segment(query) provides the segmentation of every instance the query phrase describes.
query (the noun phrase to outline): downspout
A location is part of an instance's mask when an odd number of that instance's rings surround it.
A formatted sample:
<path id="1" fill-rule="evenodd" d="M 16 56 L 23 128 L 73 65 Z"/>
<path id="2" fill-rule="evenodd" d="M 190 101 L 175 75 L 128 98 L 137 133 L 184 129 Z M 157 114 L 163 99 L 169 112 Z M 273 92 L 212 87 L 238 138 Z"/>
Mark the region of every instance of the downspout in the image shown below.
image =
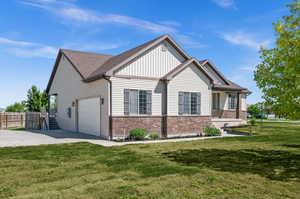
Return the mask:
<path id="1" fill-rule="evenodd" d="M 110 100 L 109 115 L 109 139 L 111 140 L 113 139 L 112 130 L 112 82 L 108 76 L 103 76 L 104 79 L 108 81 L 110 89 Z"/>
<path id="2" fill-rule="evenodd" d="M 164 98 L 165 96 L 164 105 L 165 109 L 164 107 L 163 121 L 162 123 L 163 129 L 162 127 L 163 131 L 163 136 L 166 137 L 168 136 L 168 131 L 167 133 L 168 126 L 167 122 L 168 116 L 168 85 L 169 81 L 168 80 L 164 80 L 165 89 Z"/>

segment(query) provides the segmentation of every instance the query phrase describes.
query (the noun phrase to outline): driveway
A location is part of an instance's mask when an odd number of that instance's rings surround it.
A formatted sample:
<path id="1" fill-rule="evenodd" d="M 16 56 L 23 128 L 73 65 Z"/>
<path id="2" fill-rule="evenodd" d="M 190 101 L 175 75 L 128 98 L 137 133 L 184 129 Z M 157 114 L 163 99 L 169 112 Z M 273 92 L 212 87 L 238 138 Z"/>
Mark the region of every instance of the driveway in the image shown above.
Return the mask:
<path id="1" fill-rule="evenodd" d="M 18 131 L 4 130 L 0 130 L 0 147 L 4 147 L 27 146 L 31 146 L 47 144 L 57 144 L 68 143 L 83 142 L 87 142 L 104 146 L 117 146 L 129 144 L 157 143 L 164 142 L 169 142 L 188 141 L 204 139 L 217 138 L 215 137 L 204 137 L 184 138 L 157 140 L 148 141 L 118 142 L 104 140 L 98 137 L 90 135 L 79 133 L 70 132 L 61 130 L 43 131 Z M 225 134 L 221 137 L 237 136 L 238 135 Z"/>

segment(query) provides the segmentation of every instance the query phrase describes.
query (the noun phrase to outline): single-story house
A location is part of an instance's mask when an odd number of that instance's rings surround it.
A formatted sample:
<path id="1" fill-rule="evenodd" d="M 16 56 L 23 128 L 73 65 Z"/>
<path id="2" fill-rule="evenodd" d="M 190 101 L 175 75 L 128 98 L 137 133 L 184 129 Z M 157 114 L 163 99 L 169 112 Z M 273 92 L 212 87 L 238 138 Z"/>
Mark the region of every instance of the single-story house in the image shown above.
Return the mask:
<path id="1" fill-rule="evenodd" d="M 115 56 L 61 49 L 58 54 L 47 88 L 50 106 L 49 113 L 51 120 L 55 120 L 61 129 L 95 135 L 108 139 L 112 139 L 128 136 L 130 130 L 137 128 L 144 128 L 150 132 L 155 132 L 164 137 L 185 136 L 198 135 L 207 125 L 221 126 L 225 123 L 238 124 L 245 122 L 246 116 L 246 97 L 251 93 L 246 89 L 227 79 L 209 59 L 200 61 L 190 56 L 168 35 L 164 35 L 148 42 Z"/>

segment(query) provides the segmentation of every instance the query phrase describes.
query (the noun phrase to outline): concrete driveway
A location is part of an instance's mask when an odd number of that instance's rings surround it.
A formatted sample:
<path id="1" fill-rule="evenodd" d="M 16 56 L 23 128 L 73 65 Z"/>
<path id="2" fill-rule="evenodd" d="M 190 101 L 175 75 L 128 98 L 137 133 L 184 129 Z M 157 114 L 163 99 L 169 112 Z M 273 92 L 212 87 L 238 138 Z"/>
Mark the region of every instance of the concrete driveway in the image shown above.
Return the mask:
<path id="1" fill-rule="evenodd" d="M 223 136 L 213 137 L 202 137 L 184 138 L 168 139 L 160 140 L 142 141 L 120 142 L 116 142 L 102 139 L 98 137 L 90 135 L 79 133 L 70 132 L 61 130 L 41 131 L 18 131 L 4 130 L 0 130 L 0 147 L 4 147 L 27 146 L 31 146 L 47 144 L 57 144 L 68 143 L 83 142 L 87 142 L 104 146 L 117 146 L 129 144 L 139 144 L 169 142 L 189 141 L 196 140 L 216 138 L 224 137 L 237 136 L 239 135 L 226 134 L 221 135 Z"/>
<path id="2" fill-rule="evenodd" d="M 102 140 L 97 137 L 79 133 L 74 133 L 61 130 L 49 131 L 18 131 L 4 130 L 0 130 L 0 147 L 4 147 L 25 146 L 30 146 L 46 144 L 57 144 L 66 143 L 83 142 L 87 142 L 93 140 L 97 140 L 105 142 L 107 141 L 103 140 Z"/>

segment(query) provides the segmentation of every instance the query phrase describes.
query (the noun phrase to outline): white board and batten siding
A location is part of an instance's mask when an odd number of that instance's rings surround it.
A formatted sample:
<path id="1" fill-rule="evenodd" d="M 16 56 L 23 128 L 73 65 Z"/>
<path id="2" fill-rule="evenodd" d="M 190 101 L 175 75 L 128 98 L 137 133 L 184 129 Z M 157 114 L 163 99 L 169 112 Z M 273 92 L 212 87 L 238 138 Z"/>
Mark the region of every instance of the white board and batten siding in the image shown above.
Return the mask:
<path id="1" fill-rule="evenodd" d="M 119 75 L 139 76 L 150 77 L 154 77 L 158 78 L 163 76 L 180 64 L 184 62 L 185 58 L 181 55 L 167 42 L 162 42 L 144 54 L 128 64 L 124 65 L 114 74 Z"/>
<path id="2" fill-rule="evenodd" d="M 112 116 L 124 116 L 124 89 L 130 89 L 147 90 L 151 90 L 152 92 L 152 115 L 156 116 L 161 115 L 162 111 L 162 90 L 163 84 L 158 80 L 135 79 L 120 78 L 113 77 L 111 78 L 112 84 Z"/>
<path id="3" fill-rule="evenodd" d="M 109 85 L 107 81 L 103 79 L 99 80 L 89 83 L 83 83 L 82 79 L 78 73 L 69 62 L 66 58 L 62 57 L 58 67 L 50 89 L 49 94 L 58 94 L 57 99 L 58 107 L 58 111 L 56 115 L 56 119 L 60 128 L 66 130 L 75 132 L 77 131 L 76 120 L 76 106 L 73 106 L 75 101 L 85 98 L 100 96 L 104 98 L 104 103 L 101 107 L 101 136 L 106 137 L 108 136 L 109 128 Z M 71 108 L 71 117 L 68 117 L 68 108 Z"/>
<path id="4" fill-rule="evenodd" d="M 199 70 L 197 66 L 196 66 L 192 63 L 180 73 L 171 80 L 168 84 L 168 115 L 173 116 L 178 116 L 178 94 L 180 91 L 185 92 L 200 92 L 201 94 L 201 115 L 206 116 L 211 115 L 211 84 L 209 79 Z"/>

